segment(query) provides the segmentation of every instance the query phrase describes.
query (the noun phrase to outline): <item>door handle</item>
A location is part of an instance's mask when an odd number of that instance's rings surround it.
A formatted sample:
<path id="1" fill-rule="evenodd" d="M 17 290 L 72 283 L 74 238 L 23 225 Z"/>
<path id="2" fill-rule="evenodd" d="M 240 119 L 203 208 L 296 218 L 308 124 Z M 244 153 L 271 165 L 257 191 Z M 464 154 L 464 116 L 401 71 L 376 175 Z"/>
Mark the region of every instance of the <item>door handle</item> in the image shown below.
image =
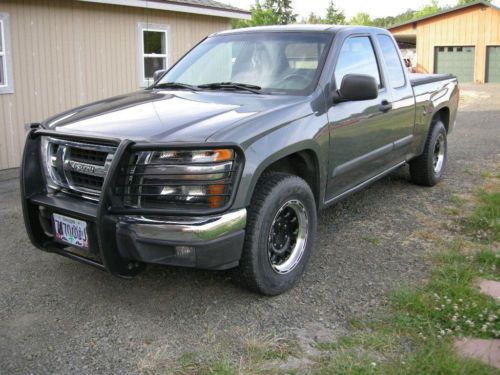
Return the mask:
<path id="1" fill-rule="evenodd" d="M 387 112 L 392 109 L 392 103 L 386 100 L 383 100 L 379 105 L 379 110 L 383 112 Z"/>

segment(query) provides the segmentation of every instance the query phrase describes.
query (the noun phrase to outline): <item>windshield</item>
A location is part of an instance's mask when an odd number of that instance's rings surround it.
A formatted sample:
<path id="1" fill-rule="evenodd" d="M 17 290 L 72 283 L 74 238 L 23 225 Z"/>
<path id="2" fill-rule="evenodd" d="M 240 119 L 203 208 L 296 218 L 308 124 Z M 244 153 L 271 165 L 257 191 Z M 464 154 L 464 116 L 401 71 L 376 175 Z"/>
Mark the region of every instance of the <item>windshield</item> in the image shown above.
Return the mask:
<path id="1" fill-rule="evenodd" d="M 299 95 L 308 94 L 316 85 L 331 38 L 331 34 L 315 32 L 273 32 L 269 33 L 259 32 L 215 36 L 207 39 L 191 51 L 172 68 L 156 85 L 175 84 L 182 84 L 197 87 L 206 85 L 203 89 L 239 89 L 231 84 L 249 85 L 253 88 L 268 94 L 294 94 Z"/>

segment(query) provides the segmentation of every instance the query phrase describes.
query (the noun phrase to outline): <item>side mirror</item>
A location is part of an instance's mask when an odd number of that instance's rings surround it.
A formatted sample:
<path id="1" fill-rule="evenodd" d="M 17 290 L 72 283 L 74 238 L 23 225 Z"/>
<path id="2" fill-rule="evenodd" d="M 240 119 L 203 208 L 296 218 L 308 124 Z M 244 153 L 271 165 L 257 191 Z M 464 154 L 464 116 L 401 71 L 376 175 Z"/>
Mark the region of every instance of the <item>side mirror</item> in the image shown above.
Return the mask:
<path id="1" fill-rule="evenodd" d="M 156 82 L 164 75 L 167 70 L 158 70 L 153 73 L 153 81 Z"/>
<path id="2" fill-rule="evenodd" d="M 374 99 L 378 98 L 378 85 L 374 77 L 368 75 L 358 74 L 348 74 L 343 77 L 340 88 L 334 96 L 334 102 L 351 101 L 358 101 Z"/>

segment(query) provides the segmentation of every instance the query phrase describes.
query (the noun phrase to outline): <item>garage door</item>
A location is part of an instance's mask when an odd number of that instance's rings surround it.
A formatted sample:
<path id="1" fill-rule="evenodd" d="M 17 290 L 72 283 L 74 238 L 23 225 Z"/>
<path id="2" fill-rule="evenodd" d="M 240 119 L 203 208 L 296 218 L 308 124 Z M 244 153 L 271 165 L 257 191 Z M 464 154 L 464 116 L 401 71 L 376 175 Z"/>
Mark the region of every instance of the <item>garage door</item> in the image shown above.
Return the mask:
<path id="1" fill-rule="evenodd" d="M 458 77 L 459 82 L 473 82 L 474 70 L 474 47 L 464 46 L 448 46 L 446 47 L 436 47 L 435 54 L 435 73 L 451 73 Z"/>
<path id="2" fill-rule="evenodd" d="M 487 48 L 487 65 L 486 78 L 486 82 L 500 83 L 500 46 L 492 46 Z"/>

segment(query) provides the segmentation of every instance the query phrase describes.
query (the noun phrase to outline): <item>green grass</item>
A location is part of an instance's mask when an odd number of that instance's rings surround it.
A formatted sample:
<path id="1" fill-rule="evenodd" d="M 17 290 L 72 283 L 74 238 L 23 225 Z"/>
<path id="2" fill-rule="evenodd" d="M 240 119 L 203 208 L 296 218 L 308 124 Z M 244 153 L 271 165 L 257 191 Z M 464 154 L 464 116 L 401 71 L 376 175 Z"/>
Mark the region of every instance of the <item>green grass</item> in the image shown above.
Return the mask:
<path id="1" fill-rule="evenodd" d="M 377 374 L 386 375 L 423 375 L 489 375 L 498 374 L 498 370 L 473 360 L 460 358 L 453 351 L 451 344 L 438 341 L 436 342 L 429 342 L 427 345 L 418 347 L 414 354 L 399 357 L 393 362 L 388 363 L 382 362 L 376 362 L 379 357 L 358 351 L 356 355 L 346 352 L 339 351 L 336 355 L 330 362 L 326 362 L 312 374 L 317 375 L 338 375 L 336 374 L 365 375 Z"/>
<path id="2" fill-rule="evenodd" d="M 378 237 L 372 236 L 361 236 L 362 240 L 376 246 L 382 243 L 382 239 Z"/>
<path id="3" fill-rule="evenodd" d="M 450 197 L 450 203 L 455 204 L 453 205 L 458 206 L 455 208 L 461 208 L 466 203 L 466 199 L 455 194 Z"/>
<path id="4" fill-rule="evenodd" d="M 470 336 L 489 338 L 500 338 L 500 305 L 491 298 L 480 293 L 473 285 L 473 280 L 485 274 L 484 270 L 489 269 L 489 276 L 500 280 L 500 258 L 491 250 L 482 250 L 473 255 L 464 255 L 459 241 L 445 244 L 445 249 L 434 256 L 434 264 L 429 280 L 422 286 L 415 288 L 403 288 L 392 293 L 389 304 L 391 312 L 386 318 L 354 329 L 351 334 L 331 343 L 318 344 L 317 348 L 328 353 L 314 375 L 335 374 L 497 374 L 496 370 L 479 362 L 458 357 L 452 350 L 453 337 Z"/>
<path id="5" fill-rule="evenodd" d="M 447 251 L 436 256 L 436 265 L 427 284 L 417 289 L 403 289 L 392 294 L 391 300 L 393 308 L 398 312 L 396 318 L 399 324 L 417 329 L 422 337 L 469 336 L 489 338 L 500 338 L 500 306 L 491 298 L 480 293 L 473 285 L 474 279 L 487 275 L 494 279 L 499 279 L 500 260 L 494 252 L 487 250 L 483 250 L 474 255 L 466 256 L 460 250 L 458 245 L 454 242 Z"/>
<path id="6" fill-rule="evenodd" d="M 500 240 L 500 193 L 481 191 L 475 195 L 474 205 L 462 220 L 462 231 L 452 241 L 436 243 L 439 248 L 432 256 L 432 266 L 428 280 L 416 287 L 396 290 L 389 296 L 389 314 L 378 321 L 367 324 L 357 322 L 351 329 L 351 334 L 330 343 L 317 344 L 317 348 L 325 353 L 314 375 L 341 374 L 386 374 L 390 375 L 423 374 L 449 375 L 462 374 L 498 374 L 498 370 L 478 361 L 459 357 L 453 349 L 453 342 L 457 337 L 468 336 L 483 338 L 500 338 L 500 304 L 492 298 L 482 294 L 473 283 L 480 278 L 500 281 L 500 254 L 487 246 Z M 455 195 L 450 200 L 453 206 L 447 211 L 456 215 L 463 214 L 469 200 Z M 461 234 L 479 239 L 480 244 L 469 245 L 466 251 Z"/>
<path id="7" fill-rule="evenodd" d="M 286 360 L 290 356 L 298 356 L 300 353 L 300 349 L 296 342 L 289 340 L 284 340 L 272 338 L 265 340 L 253 338 L 247 342 L 245 353 L 248 362 L 253 363 L 260 363 L 266 361 L 278 360 L 282 361 Z"/>
<path id="8" fill-rule="evenodd" d="M 477 239 L 484 243 L 491 243 L 496 241 L 500 241 L 500 192 L 484 192 L 484 191 L 477 194 L 479 205 L 475 207 L 471 215 L 464 220 L 463 223 L 464 228 L 468 234 L 472 235 Z"/>
<path id="9" fill-rule="evenodd" d="M 500 179 L 500 174 L 496 173 L 488 172 L 483 172 L 480 174 L 482 178 L 496 179 Z"/>
<path id="10" fill-rule="evenodd" d="M 498 374 L 498 370 L 474 360 L 460 358 L 454 352 L 451 343 L 439 341 L 428 342 L 426 345 L 419 346 L 415 354 L 405 359 L 403 364 L 396 366 L 393 365 L 388 368 L 387 374 L 401 375 L 406 374 L 414 374 L 441 375 L 448 374 L 453 375 L 489 375 Z"/>
<path id="11" fill-rule="evenodd" d="M 174 373 L 180 375 L 233 375 L 237 374 L 235 367 L 232 364 L 229 359 L 225 358 L 211 359 L 201 358 L 194 353 L 186 353 L 178 359 L 179 364 L 178 368 L 174 370 Z"/>
<path id="12" fill-rule="evenodd" d="M 252 337 L 243 339 L 242 347 L 237 350 L 228 343 L 224 345 L 217 345 L 203 348 L 197 351 L 185 353 L 173 361 L 167 356 L 160 355 L 144 364 L 140 369 L 143 374 L 183 375 L 270 375 L 284 373 L 271 367 L 263 369 L 263 364 L 276 361 L 283 362 L 287 360 L 289 356 L 300 357 L 302 353 L 300 347 L 295 341 L 282 339 L 272 335 L 264 337 Z"/>

